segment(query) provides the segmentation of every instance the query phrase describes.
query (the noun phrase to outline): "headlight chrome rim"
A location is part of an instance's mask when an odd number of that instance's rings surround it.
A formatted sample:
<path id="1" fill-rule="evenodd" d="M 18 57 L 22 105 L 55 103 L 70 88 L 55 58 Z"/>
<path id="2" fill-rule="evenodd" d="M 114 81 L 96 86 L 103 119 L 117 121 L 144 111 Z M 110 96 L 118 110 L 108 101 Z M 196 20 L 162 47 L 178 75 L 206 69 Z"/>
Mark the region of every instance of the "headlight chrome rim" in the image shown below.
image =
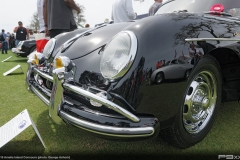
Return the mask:
<path id="1" fill-rule="evenodd" d="M 51 54 L 53 51 L 56 43 L 56 39 L 54 38 L 50 39 L 49 41 L 44 48 L 43 53 L 43 54 L 47 60 L 51 55 Z M 47 50 L 47 47 L 48 43 L 52 43 L 51 47 L 49 47 L 51 48 Z"/>
<path id="2" fill-rule="evenodd" d="M 100 67 L 100 71 L 102 75 L 105 79 L 107 79 L 111 81 L 114 81 L 124 76 L 128 71 L 132 65 L 137 53 L 137 43 L 138 43 L 136 35 L 131 31 L 122 31 L 112 38 L 106 46 L 104 52 L 103 50 L 103 54 L 101 58 Z M 105 75 L 103 70 L 102 69 L 102 63 L 104 54 L 108 54 L 106 53 L 105 52 L 106 48 L 108 48 L 112 41 L 118 36 L 122 34 L 126 34 L 127 33 L 130 39 L 130 50 L 128 56 L 128 60 L 122 66 L 118 71 L 117 74 L 114 75 L 110 77 Z"/>

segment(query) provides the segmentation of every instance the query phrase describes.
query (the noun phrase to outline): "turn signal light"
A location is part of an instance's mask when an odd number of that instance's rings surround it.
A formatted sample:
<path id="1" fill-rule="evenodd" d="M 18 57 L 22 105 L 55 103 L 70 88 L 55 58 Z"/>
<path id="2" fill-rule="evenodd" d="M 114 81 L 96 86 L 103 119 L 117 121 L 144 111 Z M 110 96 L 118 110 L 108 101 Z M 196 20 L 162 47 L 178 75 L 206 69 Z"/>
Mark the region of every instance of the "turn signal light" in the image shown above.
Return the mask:
<path id="1" fill-rule="evenodd" d="M 59 57 L 57 58 L 56 59 L 55 66 L 56 68 L 60 68 L 63 67 L 63 63 L 61 58 Z"/>
<path id="2" fill-rule="evenodd" d="M 38 65 L 39 64 L 39 60 L 36 54 L 34 56 L 34 61 L 33 59 L 34 63 L 34 64 Z"/>

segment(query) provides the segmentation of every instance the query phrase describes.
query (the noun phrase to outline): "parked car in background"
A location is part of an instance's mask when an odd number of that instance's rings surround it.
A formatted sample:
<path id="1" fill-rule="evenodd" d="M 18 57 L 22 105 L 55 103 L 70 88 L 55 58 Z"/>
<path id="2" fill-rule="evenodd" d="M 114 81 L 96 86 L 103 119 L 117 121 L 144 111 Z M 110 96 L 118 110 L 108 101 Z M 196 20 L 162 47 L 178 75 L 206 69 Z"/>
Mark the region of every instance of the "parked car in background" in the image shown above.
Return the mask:
<path id="1" fill-rule="evenodd" d="M 176 80 L 187 79 L 190 75 L 191 71 L 193 67 L 193 64 L 189 63 L 191 62 L 183 61 L 178 59 L 174 59 L 174 60 L 169 61 L 165 64 L 163 65 L 159 68 L 153 71 L 153 72 L 151 75 L 151 83 L 155 83 L 159 84 L 163 82 L 165 80 Z"/>
<path id="2" fill-rule="evenodd" d="M 240 7 L 239 0 L 214 0 L 171 0 L 164 3 L 155 16 L 148 17 L 134 22 L 128 22 L 106 25 L 90 30 L 85 31 L 67 41 L 55 50 L 57 38 L 50 40 L 44 49 L 43 55 L 36 53 L 29 57 L 29 67 L 26 78 L 28 89 L 37 95 L 49 108 L 49 113 L 52 119 L 58 124 L 65 122 L 95 135 L 114 140 L 138 140 L 154 138 L 159 135 L 170 144 L 180 148 L 187 148 L 203 140 L 211 129 L 222 102 L 235 101 L 239 99 L 240 91 L 240 56 L 240 22 L 239 15 Z M 150 83 L 146 79 L 159 72 L 153 70 L 158 60 L 169 61 L 169 65 L 162 66 L 164 78 L 168 73 L 163 69 L 169 66 L 174 62 L 184 59 L 184 63 L 178 63 L 178 67 L 183 67 L 187 64 L 191 64 L 191 60 L 197 53 L 197 49 L 203 53 L 202 57 L 194 59 L 197 63 L 183 71 L 172 69 L 168 72 L 175 76 L 185 72 L 185 78 L 160 84 Z M 186 77 L 186 70 L 192 70 Z"/>
<path id="3" fill-rule="evenodd" d="M 12 48 L 12 53 L 13 51 L 14 55 L 22 57 L 26 57 L 31 53 L 36 50 L 36 41 L 34 40 L 26 40 L 24 41 L 20 41 L 18 45 L 17 44 L 16 48 Z"/>

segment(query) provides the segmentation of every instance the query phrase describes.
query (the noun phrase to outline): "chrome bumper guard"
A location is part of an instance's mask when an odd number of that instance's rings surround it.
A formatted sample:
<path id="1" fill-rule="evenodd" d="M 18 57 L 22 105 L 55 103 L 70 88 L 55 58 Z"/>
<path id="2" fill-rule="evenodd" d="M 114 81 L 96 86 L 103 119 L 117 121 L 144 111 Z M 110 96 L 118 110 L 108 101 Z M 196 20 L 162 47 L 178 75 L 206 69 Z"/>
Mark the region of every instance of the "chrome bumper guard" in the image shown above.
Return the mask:
<path id="1" fill-rule="evenodd" d="M 29 64 L 29 68 L 26 77 L 26 82 L 28 89 L 35 93 L 49 108 L 49 114 L 54 121 L 58 124 L 62 123 L 62 119 L 77 127 L 81 128 L 88 131 L 102 135 L 117 137 L 123 137 L 127 138 L 136 137 L 149 137 L 155 135 L 155 129 L 153 126 L 135 127 L 123 127 L 107 126 L 94 123 L 78 118 L 74 117 L 63 111 L 59 109 L 64 102 L 63 94 L 64 88 L 69 90 L 77 94 L 81 95 L 101 104 L 106 107 L 115 111 L 135 123 L 137 123 L 141 120 L 139 118 L 125 109 L 111 101 L 101 97 L 88 91 L 76 86 L 64 82 L 64 69 L 56 69 L 53 73 L 53 77 L 50 76 L 44 73 L 39 70 L 33 65 Z M 50 98 L 50 100 L 45 97 L 42 93 L 29 82 L 31 74 L 32 72 L 39 74 L 39 76 L 43 77 L 52 82 L 53 82 L 53 86 Z"/>

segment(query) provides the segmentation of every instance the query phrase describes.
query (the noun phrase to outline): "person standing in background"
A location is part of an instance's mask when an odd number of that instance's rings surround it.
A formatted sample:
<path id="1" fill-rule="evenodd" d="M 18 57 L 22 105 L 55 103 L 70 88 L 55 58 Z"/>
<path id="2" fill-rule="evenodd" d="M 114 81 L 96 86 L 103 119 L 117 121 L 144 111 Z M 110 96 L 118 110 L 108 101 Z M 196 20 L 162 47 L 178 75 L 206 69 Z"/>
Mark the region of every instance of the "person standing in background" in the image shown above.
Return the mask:
<path id="1" fill-rule="evenodd" d="M 130 0 L 116 0 L 113 2 L 112 9 L 112 15 L 111 17 L 114 22 L 114 23 L 125 22 L 130 21 L 136 19 L 137 15 L 137 13 L 134 13 L 133 7 L 132 5 L 132 1 Z"/>
<path id="2" fill-rule="evenodd" d="M 23 28 L 23 24 L 20 20 L 18 23 L 18 26 L 14 28 L 14 33 L 16 33 L 16 47 L 20 41 L 25 41 L 23 40 L 29 39 L 29 33 L 28 28 L 27 30 L 24 26 Z"/>
<path id="3" fill-rule="evenodd" d="M 11 36 L 10 32 L 7 32 L 7 37 L 8 49 L 10 49 L 10 36 Z"/>
<path id="4" fill-rule="evenodd" d="M 7 36 L 10 37 L 10 32 L 7 32 Z"/>
<path id="5" fill-rule="evenodd" d="M 12 33 L 10 36 L 9 43 L 10 49 L 14 48 L 15 46 L 15 35 Z"/>
<path id="6" fill-rule="evenodd" d="M 2 54 L 4 54 L 4 51 L 7 55 L 8 45 L 8 38 L 7 34 L 6 34 L 4 29 L 2 29 L 2 31 L 1 35 L 3 36 L 4 40 L 2 43 Z"/>
<path id="7" fill-rule="evenodd" d="M 155 0 L 154 4 L 149 8 L 149 12 L 148 16 L 152 16 L 155 15 L 155 14 L 157 11 L 162 5 L 162 0 Z"/>
<path id="8" fill-rule="evenodd" d="M 43 8 L 44 0 L 37 0 L 37 7 L 38 17 L 40 30 L 39 31 L 40 33 L 44 33 L 45 29 L 44 24 L 43 12 Z"/>
<path id="9" fill-rule="evenodd" d="M 66 32 L 72 31 L 78 28 L 74 19 L 73 13 L 73 9 L 77 11 L 77 15 L 78 14 L 80 13 L 80 9 L 73 0 L 44 0 L 43 11 L 44 19 L 44 23 L 46 36 L 49 36 L 49 34 L 51 39 L 61 33 Z"/>
<path id="10" fill-rule="evenodd" d="M 199 49 L 195 48 L 195 46 L 192 42 L 192 44 L 190 44 L 189 53 L 190 57 L 191 57 L 193 62 L 190 63 L 193 64 L 195 66 L 200 58 L 201 58 L 203 54 L 202 53 Z"/>
<path id="11" fill-rule="evenodd" d="M 31 29 L 29 29 L 29 40 L 34 40 L 35 38 L 34 33 L 33 35 L 33 30 Z"/>

